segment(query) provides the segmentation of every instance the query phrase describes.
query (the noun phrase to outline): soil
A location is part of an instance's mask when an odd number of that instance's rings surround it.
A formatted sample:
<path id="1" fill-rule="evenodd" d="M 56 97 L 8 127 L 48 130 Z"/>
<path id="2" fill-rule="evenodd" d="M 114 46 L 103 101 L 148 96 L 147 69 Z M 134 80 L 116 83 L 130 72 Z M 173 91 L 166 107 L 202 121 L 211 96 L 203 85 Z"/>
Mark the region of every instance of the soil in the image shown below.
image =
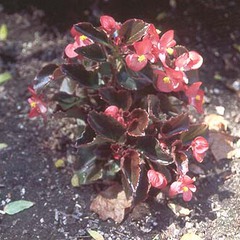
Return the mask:
<path id="1" fill-rule="evenodd" d="M 33 207 L 15 215 L 0 215 L 0 240 L 50 239 L 59 240 L 91 239 L 86 229 L 96 230 L 101 233 L 105 239 L 180 239 L 185 233 L 192 232 L 205 239 L 240 239 L 240 158 L 215 160 L 210 150 L 201 167 L 202 172 L 197 178 L 197 191 L 191 203 L 183 203 L 180 198 L 171 201 L 191 210 L 190 216 L 178 216 L 169 209 L 167 202 L 159 197 L 158 200 L 150 198 L 145 204 L 141 205 L 119 225 L 110 220 L 104 222 L 89 210 L 90 202 L 97 193 L 97 186 L 84 186 L 80 188 L 73 188 L 70 181 L 72 174 L 72 138 L 65 123 L 52 120 L 46 125 L 39 120 L 30 120 L 27 115 L 29 108 L 27 101 L 29 96 L 27 88 L 40 68 L 49 62 L 60 63 L 62 52 L 69 39 L 68 31 L 72 24 L 81 21 L 89 21 L 96 24 L 101 14 L 111 15 L 120 22 L 130 18 L 140 18 L 153 23 L 164 31 L 168 29 L 175 29 L 177 42 L 197 51 L 204 57 L 204 63 L 200 75 L 206 93 L 205 114 L 217 113 L 217 106 L 225 107 L 224 118 L 229 121 L 228 132 L 233 136 L 235 143 L 240 137 L 240 112 L 239 89 L 233 88 L 240 80 L 240 32 L 239 28 L 240 18 L 238 13 L 240 6 L 239 1 L 195 0 L 169 1 L 145 0 L 140 2 L 135 0 L 121 1 L 116 0 L 88 1 L 37 1 L 18 0 L 14 1 L 3 1 L 0 7 L 0 24 L 6 24 L 8 29 L 8 39 L 4 42 L 0 42 L 0 74 L 7 71 L 12 74 L 12 79 L 0 86 L 0 143 L 6 143 L 8 147 L 0 150 L 0 203 L 1 209 L 9 201 L 24 199 L 35 202 Z M 67 167 L 58 170 L 54 165 L 54 161 L 60 158 L 66 159 Z"/>

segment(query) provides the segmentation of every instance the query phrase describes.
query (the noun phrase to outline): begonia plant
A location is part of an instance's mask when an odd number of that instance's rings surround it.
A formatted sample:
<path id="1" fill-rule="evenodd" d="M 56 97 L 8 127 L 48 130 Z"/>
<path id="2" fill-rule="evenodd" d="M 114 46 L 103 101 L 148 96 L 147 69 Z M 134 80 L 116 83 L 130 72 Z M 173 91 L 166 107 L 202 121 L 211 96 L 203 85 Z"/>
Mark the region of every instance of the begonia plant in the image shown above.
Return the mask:
<path id="1" fill-rule="evenodd" d="M 189 174 L 188 166 L 190 161 L 202 162 L 208 148 L 208 143 L 206 139 L 207 125 L 191 123 L 189 115 L 189 106 L 193 106 L 198 113 L 203 113 L 203 99 L 204 95 L 197 73 L 203 62 L 201 55 L 194 51 L 190 51 L 185 47 L 177 44 L 174 38 L 174 31 L 170 30 L 164 33 L 157 29 L 151 24 L 139 19 L 131 19 L 122 23 L 116 22 L 111 16 L 101 16 L 100 21 L 100 27 L 95 27 L 87 22 L 81 22 L 72 26 L 71 33 L 73 40 L 65 47 L 63 55 L 64 62 L 60 65 L 52 64 L 43 67 L 37 75 L 29 89 L 32 96 L 29 100 L 31 107 L 29 117 L 42 116 L 45 121 L 50 114 L 62 112 L 63 117 L 75 118 L 79 128 L 79 133 L 76 137 L 77 158 L 74 167 L 74 177 L 80 185 L 107 180 L 120 182 L 125 192 L 127 199 L 131 201 L 131 209 L 137 204 L 147 199 L 151 187 L 164 192 L 166 196 L 172 198 L 181 193 L 184 201 L 190 201 L 197 188 L 194 184 L 195 178 Z"/>

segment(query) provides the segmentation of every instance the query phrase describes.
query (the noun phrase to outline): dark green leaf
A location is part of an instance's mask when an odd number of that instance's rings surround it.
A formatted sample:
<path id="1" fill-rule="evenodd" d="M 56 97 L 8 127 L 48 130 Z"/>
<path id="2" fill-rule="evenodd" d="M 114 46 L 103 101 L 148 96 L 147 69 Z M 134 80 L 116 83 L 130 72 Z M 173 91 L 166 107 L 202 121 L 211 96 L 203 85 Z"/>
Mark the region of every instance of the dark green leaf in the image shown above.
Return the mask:
<path id="1" fill-rule="evenodd" d="M 140 164 L 140 172 L 138 184 L 136 190 L 133 201 L 133 204 L 136 205 L 146 200 L 148 196 L 149 188 L 150 190 L 150 185 L 148 180 L 147 173 L 146 164 Z"/>
<path id="2" fill-rule="evenodd" d="M 146 171 L 145 166 L 140 158 L 140 156 L 138 152 L 134 150 L 129 150 L 125 155 L 124 159 L 121 160 L 121 169 L 123 173 L 123 181 L 126 192 L 128 195 L 128 197 L 133 197 L 133 201 L 135 205 L 136 204 L 146 199 L 149 189 L 149 184 Z"/>
<path id="3" fill-rule="evenodd" d="M 79 103 L 79 98 L 75 96 L 67 94 L 68 93 L 63 92 L 59 92 L 54 95 L 53 100 L 57 101 L 63 111 L 64 111 L 72 107 L 78 103 Z"/>
<path id="4" fill-rule="evenodd" d="M 148 117 L 148 113 L 145 110 L 141 109 L 134 109 L 130 114 L 127 121 L 129 122 L 128 130 L 128 134 L 132 136 L 140 136 L 144 135 L 144 130 L 147 128 L 149 119 Z"/>
<path id="5" fill-rule="evenodd" d="M 131 90 L 139 90 L 144 88 L 152 84 L 152 80 L 146 75 L 141 72 L 134 72 L 130 70 L 127 71 L 123 69 L 118 73 L 117 78 L 117 80 L 120 85 L 126 89 Z"/>
<path id="6" fill-rule="evenodd" d="M 154 116 L 157 120 L 159 117 L 161 112 L 160 103 L 160 98 L 159 100 L 158 96 L 151 94 L 150 94 L 146 97 L 145 101 L 146 100 L 148 112 L 150 116 Z"/>
<path id="7" fill-rule="evenodd" d="M 55 80 L 56 77 L 54 77 L 54 72 L 58 69 L 57 73 L 58 71 L 59 73 L 59 69 L 57 65 L 55 64 L 49 64 L 45 66 L 44 66 L 39 72 L 36 76 L 33 81 L 33 87 L 35 91 L 39 91 L 43 89 L 46 85 L 50 83 L 50 81 Z M 61 74 L 58 74 L 56 75 L 60 77 Z"/>
<path id="8" fill-rule="evenodd" d="M 160 100 L 160 107 L 162 112 L 167 114 L 171 116 L 173 115 L 171 114 L 179 114 L 179 109 L 175 107 L 173 102 L 171 98 L 167 95 L 163 93 L 159 93 L 158 96 Z"/>
<path id="9" fill-rule="evenodd" d="M 76 82 L 68 78 L 64 78 L 62 82 L 59 90 L 61 92 L 68 93 L 66 94 L 72 95 L 74 94 L 76 87 Z"/>
<path id="10" fill-rule="evenodd" d="M 100 64 L 99 68 L 99 72 L 101 76 L 106 76 L 110 78 L 112 76 L 112 72 L 111 65 L 109 62 L 104 62 Z"/>
<path id="11" fill-rule="evenodd" d="M 189 126 L 190 122 L 188 115 L 186 113 L 173 117 L 163 123 L 161 130 L 161 133 L 166 137 L 170 137 L 177 134 L 188 131 Z"/>
<path id="12" fill-rule="evenodd" d="M 131 106 L 132 102 L 132 97 L 130 92 L 125 90 L 120 90 L 118 91 L 114 89 L 116 88 L 110 87 L 104 87 L 99 90 L 100 95 L 103 99 L 104 100 L 110 104 L 108 105 L 114 105 L 124 110 L 128 110 Z"/>
<path id="13" fill-rule="evenodd" d="M 76 185 L 88 184 L 93 182 L 99 179 L 101 179 L 107 175 L 107 171 L 109 171 L 109 167 L 105 168 L 106 159 L 109 159 L 110 151 L 109 152 L 110 146 L 108 143 L 96 138 L 93 142 L 79 146 L 78 149 L 77 160 L 76 158 L 74 169 L 76 170 L 74 175 L 75 177 L 74 181 L 79 183 Z M 77 181 L 75 181 L 75 180 L 77 176 Z"/>
<path id="14" fill-rule="evenodd" d="M 130 45 L 140 40 L 146 34 L 149 27 L 149 24 L 139 19 L 130 19 L 123 23 L 119 31 L 119 36 L 121 39 L 123 44 L 128 45 Z"/>
<path id="15" fill-rule="evenodd" d="M 78 148 L 77 158 L 74 167 L 75 170 L 79 170 L 85 167 L 85 166 L 89 166 L 95 164 L 96 156 L 95 152 L 97 148 L 97 144 L 93 142 L 90 143 L 82 145 L 81 144 Z"/>
<path id="16" fill-rule="evenodd" d="M 73 80 L 77 82 L 82 86 L 95 88 L 98 87 L 99 83 L 97 72 L 89 71 L 86 70 L 82 65 L 76 64 L 63 64 L 61 67 L 63 73 L 67 76 Z"/>
<path id="17" fill-rule="evenodd" d="M 188 52 L 187 48 L 181 45 L 176 45 L 174 48 L 174 57 L 176 58 L 183 54 Z"/>
<path id="18" fill-rule="evenodd" d="M 113 118 L 104 114 L 105 113 L 98 113 L 94 111 L 93 111 L 91 112 L 90 112 L 88 117 L 88 121 L 90 125 L 96 133 L 97 134 L 101 135 L 100 136 L 113 142 L 123 141 L 125 138 L 126 129 L 116 120 Z"/>
<path id="19" fill-rule="evenodd" d="M 89 45 L 77 48 L 76 50 L 75 48 L 75 52 L 85 57 L 95 61 L 104 62 L 106 60 L 106 56 L 101 47 L 97 44 L 92 44 L 90 45 Z"/>
<path id="20" fill-rule="evenodd" d="M 183 144 L 186 145 L 191 144 L 191 143 L 196 137 L 201 136 L 207 138 L 208 132 L 208 126 L 205 124 L 198 124 L 196 125 L 192 125 L 190 126 L 188 131 L 181 134 L 180 139 L 181 139 Z"/>
<path id="21" fill-rule="evenodd" d="M 95 133 L 92 128 L 88 125 L 87 124 L 79 137 L 78 137 L 76 141 L 77 145 L 85 144 L 89 142 L 93 141 L 94 137 L 95 137 Z"/>
<path id="22" fill-rule="evenodd" d="M 105 32 L 101 31 L 96 28 L 91 24 L 87 22 L 83 22 L 74 25 L 75 30 L 82 34 L 86 36 L 95 42 L 100 43 L 104 45 L 109 45 L 107 36 Z"/>
<path id="23" fill-rule="evenodd" d="M 138 140 L 136 146 L 147 158 L 148 159 L 153 162 L 158 163 L 161 165 L 168 165 L 172 163 L 173 161 L 173 159 L 171 157 L 171 155 L 164 153 L 160 145 L 158 140 L 155 137 L 151 136 L 146 136 L 138 138 Z"/>
<path id="24" fill-rule="evenodd" d="M 104 170 L 101 165 L 97 164 L 95 163 L 97 162 L 91 162 L 91 165 L 90 163 L 82 168 L 81 170 L 75 172 L 75 176 L 79 177 L 78 178 L 78 181 L 79 185 L 90 184 L 102 178 Z"/>

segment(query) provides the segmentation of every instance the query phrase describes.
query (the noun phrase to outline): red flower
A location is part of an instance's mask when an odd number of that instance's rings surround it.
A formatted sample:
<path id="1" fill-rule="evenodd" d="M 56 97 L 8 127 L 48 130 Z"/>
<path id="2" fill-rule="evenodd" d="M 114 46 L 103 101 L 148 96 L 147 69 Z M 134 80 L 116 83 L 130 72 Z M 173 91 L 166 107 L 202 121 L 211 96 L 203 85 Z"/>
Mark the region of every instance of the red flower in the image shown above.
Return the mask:
<path id="1" fill-rule="evenodd" d="M 167 182 L 166 177 L 162 174 L 154 170 L 149 170 L 147 174 L 149 183 L 152 185 L 150 186 L 160 189 L 165 188 L 167 186 Z"/>
<path id="2" fill-rule="evenodd" d="M 156 44 L 156 47 L 159 41 L 159 36 L 158 31 L 153 24 L 150 24 L 148 28 L 147 35 L 143 38 L 147 38 L 150 39 L 153 45 L 155 46 Z"/>
<path id="3" fill-rule="evenodd" d="M 93 43 L 93 41 L 86 36 L 76 31 L 74 27 L 72 27 L 71 31 L 71 35 L 73 36 L 75 41 L 74 42 L 67 45 L 65 49 L 65 53 L 68 58 L 73 58 L 78 56 L 79 54 L 75 52 L 75 48 L 76 50 L 77 48 L 89 45 Z"/>
<path id="4" fill-rule="evenodd" d="M 154 55 L 151 53 L 152 47 L 151 39 L 150 41 L 147 37 L 145 40 L 144 38 L 141 42 L 137 42 L 133 44 L 136 53 L 127 55 L 126 59 L 126 63 L 129 68 L 134 71 L 139 71 L 143 69 L 147 64 L 148 60 L 153 61 L 154 61 Z"/>
<path id="5" fill-rule="evenodd" d="M 112 16 L 108 16 L 104 15 L 106 16 L 102 16 L 101 15 L 100 20 L 101 25 L 106 32 L 110 34 L 112 34 L 117 30 L 120 28 L 120 24 L 115 21 L 114 18 L 110 17 Z"/>
<path id="6" fill-rule="evenodd" d="M 115 119 L 124 126 L 126 126 L 126 124 L 123 117 L 123 111 L 116 106 L 112 105 L 113 106 L 109 106 L 104 112 L 105 115 L 113 117 Z"/>
<path id="7" fill-rule="evenodd" d="M 174 31 L 172 30 L 168 30 L 170 31 L 165 32 L 161 37 L 158 44 L 158 49 L 159 47 L 160 51 L 165 53 L 168 49 L 174 47 L 176 45 L 176 41 L 174 39 Z"/>
<path id="8" fill-rule="evenodd" d="M 202 162 L 204 157 L 205 157 L 206 153 L 207 149 L 208 151 L 209 146 L 208 142 L 204 137 L 198 136 L 200 137 L 197 137 L 192 141 L 191 146 L 193 153 L 193 155 L 198 162 Z"/>
<path id="9" fill-rule="evenodd" d="M 202 82 L 195 82 L 189 87 L 185 90 L 185 93 L 188 98 L 189 104 L 196 108 L 196 109 L 198 112 L 199 113 L 203 113 L 203 106 L 202 108 L 204 96 L 204 91 L 200 89 Z"/>
<path id="10" fill-rule="evenodd" d="M 42 101 L 42 97 L 41 96 L 37 96 L 36 92 L 30 87 L 28 89 L 32 95 L 32 97 L 27 99 L 31 107 L 31 109 L 29 113 L 29 118 L 32 118 L 41 115 L 45 120 L 46 118 L 47 108 L 47 104 Z"/>
<path id="11" fill-rule="evenodd" d="M 175 69 L 178 70 L 185 71 L 192 70 L 200 68 L 203 62 L 203 59 L 201 55 L 194 51 L 190 51 L 188 52 L 183 54 L 178 57 L 175 61 Z"/>
<path id="12" fill-rule="evenodd" d="M 176 181 L 171 184 L 169 191 L 169 196 L 172 197 L 177 196 L 175 195 L 183 193 L 183 200 L 186 201 L 190 201 L 192 198 L 192 192 L 195 192 L 196 190 L 196 186 L 192 183 L 196 180 L 195 179 L 191 179 L 189 176 L 185 175 L 181 177 Z"/>
<path id="13" fill-rule="evenodd" d="M 176 92 L 182 90 L 183 86 L 184 73 L 180 71 L 176 71 L 173 69 L 169 68 L 165 68 L 165 72 L 160 70 L 156 70 L 155 73 L 156 73 L 158 77 L 156 85 L 158 90 L 162 92 L 170 92 L 174 91 Z"/>
<path id="14" fill-rule="evenodd" d="M 173 50 L 172 47 L 173 47 L 176 45 L 176 41 L 174 39 L 174 31 L 172 30 L 170 30 L 168 31 L 162 35 L 158 43 L 158 45 L 159 57 L 164 66 L 166 66 L 166 62 L 165 64 L 166 58 L 166 53 L 173 54 Z"/>

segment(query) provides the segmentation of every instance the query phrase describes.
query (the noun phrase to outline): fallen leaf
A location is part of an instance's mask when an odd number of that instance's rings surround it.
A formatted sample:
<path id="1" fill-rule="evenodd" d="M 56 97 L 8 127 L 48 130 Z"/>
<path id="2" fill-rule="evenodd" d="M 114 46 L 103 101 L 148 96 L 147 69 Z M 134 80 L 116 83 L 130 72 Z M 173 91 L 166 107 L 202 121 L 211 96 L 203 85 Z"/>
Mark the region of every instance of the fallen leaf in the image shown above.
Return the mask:
<path id="1" fill-rule="evenodd" d="M 8 33 L 7 26 L 6 24 L 2 24 L 0 27 L 0 41 L 5 41 L 7 38 Z"/>
<path id="2" fill-rule="evenodd" d="M 220 81 L 223 79 L 221 75 L 217 72 L 215 72 L 214 77 L 215 80 Z"/>
<path id="3" fill-rule="evenodd" d="M 74 174 L 71 179 L 71 183 L 73 187 L 79 187 L 80 185 L 79 179 L 77 174 Z"/>
<path id="4" fill-rule="evenodd" d="M 113 219 L 114 221 L 118 223 L 122 222 L 125 216 L 125 210 L 131 206 L 132 202 L 132 200 L 126 198 L 126 195 L 122 188 L 122 186 L 118 184 L 116 184 L 112 186 L 101 192 L 92 202 L 90 206 L 90 210 L 93 211 L 99 215 L 99 216 L 102 220 L 106 220 L 109 218 Z"/>
<path id="5" fill-rule="evenodd" d="M 95 240 L 104 240 L 104 237 L 98 232 L 94 230 L 88 229 L 87 231 L 91 237 Z"/>
<path id="6" fill-rule="evenodd" d="M 225 117 L 215 114 L 211 114 L 207 115 L 204 119 L 204 122 L 209 125 L 209 130 L 220 131 L 226 131 L 229 123 L 228 122 L 228 121 L 223 118 Z"/>
<path id="7" fill-rule="evenodd" d="M 170 202 L 167 204 L 168 206 L 173 212 L 176 216 L 188 216 L 191 212 L 191 210 L 187 208 L 183 207 L 180 205 Z"/>
<path id="8" fill-rule="evenodd" d="M 1 150 L 8 147 L 9 146 L 5 143 L 0 143 L 0 150 Z"/>
<path id="9" fill-rule="evenodd" d="M 5 72 L 1 74 L 0 75 L 0 84 L 2 84 L 11 79 L 12 77 L 10 73 L 9 72 Z"/>
<path id="10" fill-rule="evenodd" d="M 33 206 L 36 203 L 34 203 L 30 201 L 22 200 L 19 200 L 11 202 L 6 205 L 5 206 L 3 210 L 6 214 L 13 215 L 24 210 L 29 208 Z"/>
<path id="11" fill-rule="evenodd" d="M 180 240 L 202 240 L 202 238 L 197 235 L 193 233 L 186 233 L 188 234 L 184 234 L 181 238 Z"/>
<path id="12" fill-rule="evenodd" d="M 212 153 L 214 157 L 217 161 L 221 159 L 228 159 L 232 158 L 232 155 L 234 150 L 233 146 L 233 142 L 234 138 L 226 133 L 218 132 L 213 132 L 213 131 L 209 133 L 209 140 L 208 138 L 210 148 Z"/>
<path id="13" fill-rule="evenodd" d="M 58 168 L 64 168 L 65 166 L 65 161 L 62 159 L 58 159 L 58 160 L 54 162 L 55 167 Z"/>

